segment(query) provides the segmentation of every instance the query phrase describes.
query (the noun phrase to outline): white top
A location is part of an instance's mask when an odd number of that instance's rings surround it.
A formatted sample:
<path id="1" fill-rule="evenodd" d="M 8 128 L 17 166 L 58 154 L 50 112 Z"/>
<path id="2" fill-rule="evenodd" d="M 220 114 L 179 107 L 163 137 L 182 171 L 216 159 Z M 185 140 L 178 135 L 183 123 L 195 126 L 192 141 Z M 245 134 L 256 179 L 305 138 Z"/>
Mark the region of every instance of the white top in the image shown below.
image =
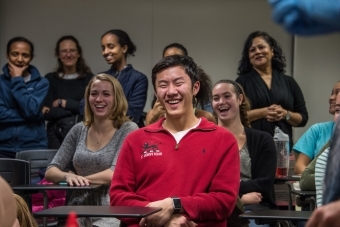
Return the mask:
<path id="1" fill-rule="evenodd" d="M 59 73 L 59 77 L 60 77 L 66 80 L 70 80 L 75 79 L 79 77 L 79 74 L 78 73 L 68 74 Z"/>
<path id="2" fill-rule="evenodd" d="M 321 153 L 317 159 L 315 166 L 315 178 L 316 196 L 316 203 L 317 207 L 320 207 L 322 204 L 323 187 L 325 174 L 326 170 L 327 162 L 329 151 L 329 149 L 330 151 L 329 146 L 322 154 Z"/>
<path id="3" fill-rule="evenodd" d="M 25 83 L 28 83 L 31 79 L 31 74 L 30 74 L 27 76 L 23 77 Z"/>
<path id="4" fill-rule="evenodd" d="M 200 123 L 201 122 L 201 118 L 199 118 L 199 120 L 197 124 L 190 128 L 186 130 L 177 132 L 175 133 L 171 133 L 175 139 L 177 144 L 178 144 L 183 137 L 192 129 L 196 128 Z"/>

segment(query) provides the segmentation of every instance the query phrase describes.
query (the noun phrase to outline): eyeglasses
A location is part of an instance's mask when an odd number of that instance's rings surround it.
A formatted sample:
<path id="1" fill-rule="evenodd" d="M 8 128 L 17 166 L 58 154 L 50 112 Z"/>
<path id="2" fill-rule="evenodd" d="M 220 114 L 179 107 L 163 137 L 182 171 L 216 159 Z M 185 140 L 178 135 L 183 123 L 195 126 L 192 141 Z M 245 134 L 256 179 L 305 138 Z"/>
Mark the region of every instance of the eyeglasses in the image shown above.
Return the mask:
<path id="1" fill-rule="evenodd" d="M 72 55 L 76 54 L 78 51 L 76 49 L 72 49 L 68 50 L 64 49 L 65 50 L 60 50 L 59 53 L 63 55 L 67 55 L 68 53 Z"/>

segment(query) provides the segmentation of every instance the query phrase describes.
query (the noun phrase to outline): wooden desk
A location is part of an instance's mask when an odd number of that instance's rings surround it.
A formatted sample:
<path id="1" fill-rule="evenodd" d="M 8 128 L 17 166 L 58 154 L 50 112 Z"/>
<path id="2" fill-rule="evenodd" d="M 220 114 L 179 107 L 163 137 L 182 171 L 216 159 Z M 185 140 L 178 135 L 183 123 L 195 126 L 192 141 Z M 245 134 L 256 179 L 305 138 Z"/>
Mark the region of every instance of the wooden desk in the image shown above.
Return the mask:
<path id="1" fill-rule="evenodd" d="M 161 211 L 161 208 L 147 207 L 123 206 L 61 206 L 57 207 L 40 211 L 33 214 L 36 217 L 67 217 L 71 211 L 76 212 L 78 217 L 83 217 L 87 218 L 87 222 L 89 226 L 92 226 L 92 222 L 90 218 L 93 217 L 105 217 L 128 218 L 138 218 L 138 219 L 146 217 L 157 212 Z"/>
<path id="2" fill-rule="evenodd" d="M 276 221 L 280 222 L 291 221 L 307 221 L 312 213 L 312 211 L 302 211 L 282 210 L 258 210 L 260 211 L 255 211 L 243 214 L 242 214 L 238 217 L 245 219 L 254 219 L 257 225 L 258 224 L 266 224 L 270 222 Z"/>
<path id="3" fill-rule="evenodd" d="M 39 192 L 43 194 L 43 205 L 44 209 L 48 209 L 48 196 L 46 191 L 49 190 L 93 190 L 98 188 L 102 186 L 100 185 L 78 186 L 60 185 L 54 184 L 34 184 L 30 185 L 23 185 L 13 186 L 12 189 L 14 191 L 22 191 L 23 193 L 30 194 L 38 193 Z M 48 219 L 44 218 L 43 226 L 46 227 L 47 225 L 47 220 Z"/>

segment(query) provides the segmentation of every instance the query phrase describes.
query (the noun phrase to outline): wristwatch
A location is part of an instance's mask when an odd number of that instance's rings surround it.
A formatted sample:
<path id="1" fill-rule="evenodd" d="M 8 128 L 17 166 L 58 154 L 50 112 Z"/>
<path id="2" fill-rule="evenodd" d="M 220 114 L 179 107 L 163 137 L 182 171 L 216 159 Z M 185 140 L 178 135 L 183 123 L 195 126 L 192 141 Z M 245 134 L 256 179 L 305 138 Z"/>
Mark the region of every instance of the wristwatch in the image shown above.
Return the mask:
<path id="1" fill-rule="evenodd" d="M 285 117 L 285 120 L 288 120 L 286 121 L 290 120 L 291 117 L 289 111 L 287 109 L 287 113 Z"/>
<path id="2" fill-rule="evenodd" d="M 171 197 L 173 201 L 173 208 L 174 210 L 173 214 L 177 214 L 180 213 L 182 207 L 181 203 L 180 198 L 176 197 Z"/>
<path id="3" fill-rule="evenodd" d="M 61 107 L 62 107 L 62 99 L 59 99 L 58 102 L 58 106 Z"/>

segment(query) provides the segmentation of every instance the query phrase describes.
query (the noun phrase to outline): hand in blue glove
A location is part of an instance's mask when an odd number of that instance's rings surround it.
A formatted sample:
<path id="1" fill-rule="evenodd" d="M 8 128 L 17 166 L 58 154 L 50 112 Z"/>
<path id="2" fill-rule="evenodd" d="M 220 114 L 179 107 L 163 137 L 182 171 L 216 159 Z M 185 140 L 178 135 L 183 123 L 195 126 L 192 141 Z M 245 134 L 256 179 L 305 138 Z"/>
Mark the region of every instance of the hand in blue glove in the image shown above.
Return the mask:
<path id="1" fill-rule="evenodd" d="M 288 31 L 295 34 L 302 35 L 306 35 L 323 34 L 338 31 L 340 31 L 340 0 L 267 0 L 273 9 L 273 14 L 272 14 L 274 21 L 282 25 Z"/>

